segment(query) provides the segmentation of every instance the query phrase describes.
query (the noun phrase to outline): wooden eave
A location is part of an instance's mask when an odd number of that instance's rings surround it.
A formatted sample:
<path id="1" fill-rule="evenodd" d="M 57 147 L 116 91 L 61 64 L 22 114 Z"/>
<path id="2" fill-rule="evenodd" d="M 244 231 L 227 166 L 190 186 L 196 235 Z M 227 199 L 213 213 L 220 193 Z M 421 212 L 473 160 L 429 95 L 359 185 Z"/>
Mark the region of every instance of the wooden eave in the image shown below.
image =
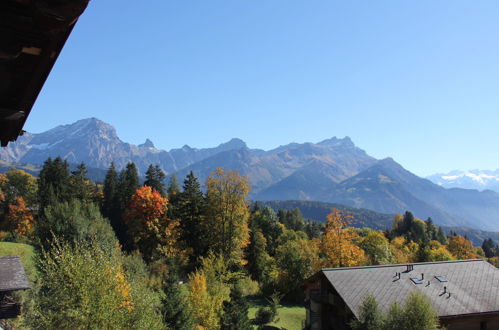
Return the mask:
<path id="1" fill-rule="evenodd" d="M 86 8 L 89 0 L 2 0 L 0 4 L 0 141 L 2 146 L 6 146 L 10 141 L 15 141 L 23 132 L 23 127 L 43 86 L 78 18 Z"/>

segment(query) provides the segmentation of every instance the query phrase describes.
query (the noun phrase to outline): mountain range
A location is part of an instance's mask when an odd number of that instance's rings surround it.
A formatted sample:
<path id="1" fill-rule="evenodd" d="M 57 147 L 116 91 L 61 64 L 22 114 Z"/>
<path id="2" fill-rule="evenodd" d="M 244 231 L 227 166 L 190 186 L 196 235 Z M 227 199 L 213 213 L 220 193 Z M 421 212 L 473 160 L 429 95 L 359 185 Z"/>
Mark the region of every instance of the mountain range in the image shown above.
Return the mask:
<path id="1" fill-rule="evenodd" d="M 426 177 L 433 182 L 445 188 L 458 188 L 484 190 L 491 190 L 499 192 L 499 169 L 493 170 L 476 170 L 463 171 L 461 170 L 455 170 L 448 173 L 439 173 Z"/>
<path id="2" fill-rule="evenodd" d="M 291 143 L 268 151 L 248 148 L 245 142 L 239 139 L 233 139 L 216 147 L 201 149 L 186 146 L 168 151 L 157 149 L 150 140 L 138 146 L 121 141 L 112 126 L 92 117 L 72 124 L 59 126 L 43 133 L 33 134 L 27 133 L 6 148 L 0 149 L 0 160 L 5 162 L 41 165 L 49 157 L 62 156 L 71 163 L 85 162 L 91 168 L 106 170 L 112 161 L 121 169 L 130 161 L 135 162 L 142 175 L 150 164 L 158 165 L 169 175 L 176 174 L 180 181 L 192 170 L 203 183 L 211 171 L 218 167 L 238 170 L 240 174 L 247 175 L 252 186 L 251 200 L 305 200 L 338 203 L 354 207 L 368 209 L 387 214 L 399 213 L 409 210 L 421 218 L 431 217 L 438 225 L 459 226 L 469 226 L 486 230 L 499 230 L 499 194 L 490 190 L 482 191 L 456 188 L 448 189 L 412 174 L 391 158 L 377 160 L 355 145 L 349 137 L 339 138 L 334 137 L 317 143 Z"/>

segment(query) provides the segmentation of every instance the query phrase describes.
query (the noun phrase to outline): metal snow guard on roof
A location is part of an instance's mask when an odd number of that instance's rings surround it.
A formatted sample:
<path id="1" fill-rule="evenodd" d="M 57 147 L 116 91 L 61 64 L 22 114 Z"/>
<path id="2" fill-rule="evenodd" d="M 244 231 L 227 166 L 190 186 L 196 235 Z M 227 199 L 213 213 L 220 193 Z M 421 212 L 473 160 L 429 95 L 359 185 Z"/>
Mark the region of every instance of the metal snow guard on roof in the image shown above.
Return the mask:
<path id="1" fill-rule="evenodd" d="M 355 316 L 359 317 L 360 307 L 365 297 L 370 294 L 375 298 L 382 310 L 387 311 L 391 304 L 395 302 L 402 304 L 407 297 L 412 291 L 417 290 L 427 296 L 441 318 L 487 313 L 499 313 L 499 270 L 484 260 L 478 259 L 468 260 L 420 263 L 414 263 L 413 271 L 407 271 L 407 264 L 341 268 L 328 268 L 321 271 L 348 306 Z M 419 277 L 420 273 L 425 273 L 425 282 L 417 286 L 411 281 L 410 277 Z M 445 276 L 448 282 L 441 283 L 434 276 Z M 401 272 L 400 280 L 393 274 Z"/>

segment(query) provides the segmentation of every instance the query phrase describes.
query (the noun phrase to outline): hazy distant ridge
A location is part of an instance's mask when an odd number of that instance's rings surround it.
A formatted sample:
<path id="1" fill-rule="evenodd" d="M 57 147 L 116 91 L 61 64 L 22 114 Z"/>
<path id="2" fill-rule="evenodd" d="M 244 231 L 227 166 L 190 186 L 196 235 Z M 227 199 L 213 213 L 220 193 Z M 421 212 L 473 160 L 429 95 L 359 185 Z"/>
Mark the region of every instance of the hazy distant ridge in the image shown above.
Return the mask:
<path id="1" fill-rule="evenodd" d="M 107 169 L 112 160 L 118 168 L 123 168 L 129 160 L 135 162 L 142 174 L 150 164 L 159 165 L 169 176 L 175 172 L 181 183 L 187 173 L 192 169 L 203 183 L 211 171 L 217 167 L 236 169 L 243 175 L 247 175 L 252 185 L 252 200 L 304 200 L 337 203 L 389 214 L 410 210 L 420 218 L 432 217 L 438 225 L 461 226 L 465 225 L 488 230 L 499 230 L 499 194 L 490 190 L 481 192 L 467 189 L 448 189 L 412 174 L 391 158 L 377 160 L 355 145 L 350 138 L 332 138 L 316 143 L 292 143 L 267 151 L 248 148 L 245 142 L 239 139 L 233 139 L 216 147 L 199 149 L 186 146 L 168 151 L 157 149 L 150 139 L 138 146 L 121 141 L 113 126 L 91 117 L 69 125 L 63 125 L 39 134 L 27 133 L 16 142 L 0 150 L 0 160 L 12 163 L 24 163 L 40 165 L 49 157 L 62 156 L 71 163 L 85 162 L 90 168 Z"/>

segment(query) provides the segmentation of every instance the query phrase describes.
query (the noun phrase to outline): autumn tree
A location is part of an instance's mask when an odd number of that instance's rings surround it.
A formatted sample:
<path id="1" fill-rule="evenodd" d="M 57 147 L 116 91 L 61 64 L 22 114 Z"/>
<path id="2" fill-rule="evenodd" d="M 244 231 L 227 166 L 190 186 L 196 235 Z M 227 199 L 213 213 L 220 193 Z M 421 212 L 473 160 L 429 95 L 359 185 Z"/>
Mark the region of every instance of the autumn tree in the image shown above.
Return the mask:
<path id="1" fill-rule="evenodd" d="M 438 240 L 433 240 L 421 247 L 418 253 L 419 257 L 419 261 L 423 262 L 442 261 L 453 260 L 454 256 L 449 251 L 446 246 L 437 241 Z"/>
<path id="2" fill-rule="evenodd" d="M 325 265 L 328 267 L 348 267 L 362 264 L 365 260 L 365 254 L 363 250 L 353 242 L 358 238 L 352 227 L 348 227 L 352 217 L 341 213 L 338 209 L 333 209 L 327 216 L 327 222 L 325 227 L 325 231 L 321 239 L 320 249 L 325 259 Z"/>
<path id="3" fill-rule="evenodd" d="M 210 229 L 210 237 L 209 239 L 210 247 L 216 253 L 221 253 L 227 262 L 240 265 L 243 261 L 243 249 L 249 244 L 249 231 L 248 226 L 249 210 L 246 198 L 249 194 L 250 188 L 247 177 L 240 176 L 236 171 L 228 170 L 228 171 L 218 168 L 208 179 L 206 184 L 207 188 L 206 198 L 207 202 L 207 224 Z"/>
<path id="4" fill-rule="evenodd" d="M 211 296 L 208 291 L 206 278 L 203 272 L 196 272 L 189 275 L 189 300 L 192 307 L 192 314 L 194 321 L 198 329 L 205 329 L 210 330 L 219 329 L 221 313 L 221 308 L 223 305 L 223 301 L 216 297 Z"/>
<path id="5" fill-rule="evenodd" d="M 24 200 L 23 197 L 17 197 L 15 203 L 8 206 L 8 211 L 5 219 L 7 223 L 7 227 L 14 233 L 20 236 L 20 237 L 29 238 L 32 234 L 34 230 L 34 226 L 35 222 L 31 210 L 28 209 Z"/>
<path id="6" fill-rule="evenodd" d="M 176 248 L 179 237 L 177 228 L 178 222 L 171 220 L 166 217 L 167 205 L 167 199 L 163 197 L 149 186 L 144 186 L 136 190 L 132 196 L 128 207 L 124 215 L 124 220 L 128 228 L 128 233 L 132 240 L 134 247 L 139 249 L 146 260 L 151 261 L 156 252 L 161 252 L 164 256 L 173 257 L 177 252 Z"/>
<path id="7" fill-rule="evenodd" d="M 395 264 L 396 263 L 401 263 L 416 262 L 418 258 L 419 244 L 413 241 L 409 241 L 405 238 L 401 236 L 393 238 L 390 244 L 391 249 Z"/>
<path id="8" fill-rule="evenodd" d="M 457 235 L 450 237 L 448 247 L 449 252 L 458 260 L 469 259 L 477 258 L 478 256 L 470 240 L 460 235 Z"/>
<path id="9" fill-rule="evenodd" d="M 22 197 L 28 207 L 32 207 L 37 204 L 37 191 L 38 187 L 37 183 L 37 179 L 30 174 L 22 170 L 12 168 L 3 175 L 3 179 L 0 178 L 0 191 L 3 191 L 4 195 L 4 200 L 6 204 L 14 204 L 17 198 Z"/>
<path id="10" fill-rule="evenodd" d="M 223 256 L 219 254 L 217 255 L 211 252 L 205 257 L 201 258 L 201 267 L 189 275 L 189 299 L 192 310 L 193 317 L 197 326 L 207 329 L 219 329 L 221 318 L 223 314 L 223 304 L 230 300 L 230 283 L 234 281 L 237 275 L 229 271 L 228 265 Z"/>

